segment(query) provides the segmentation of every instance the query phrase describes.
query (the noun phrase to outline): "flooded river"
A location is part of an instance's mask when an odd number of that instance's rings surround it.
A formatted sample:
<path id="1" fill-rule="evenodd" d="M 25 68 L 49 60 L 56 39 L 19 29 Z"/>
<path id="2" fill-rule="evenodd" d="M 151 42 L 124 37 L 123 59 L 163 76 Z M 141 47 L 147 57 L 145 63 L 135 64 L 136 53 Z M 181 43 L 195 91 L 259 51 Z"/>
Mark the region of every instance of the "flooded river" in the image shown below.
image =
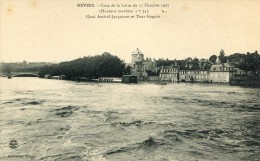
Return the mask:
<path id="1" fill-rule="evenodd" d="M 114 83 L 96 83 L 41 79 L 37 78 L 0 78 L 0 160 L 11 160 L 28 161 L 32 160 L 53 161 L 57 160 L 66 161 L 74 160 L 79 161 L 134 161 L 138 160 L 153 161 L 251 161 L 259 159 L 259 134 L 260 90 L 255 88 L 248 88 L 236 86 L 209 84 L 191 84 L 187 83 L 160 85 L 149 83 L 128 84 Z M 11 141 L 15 141 L 15 147 L 10 146 Z"/>

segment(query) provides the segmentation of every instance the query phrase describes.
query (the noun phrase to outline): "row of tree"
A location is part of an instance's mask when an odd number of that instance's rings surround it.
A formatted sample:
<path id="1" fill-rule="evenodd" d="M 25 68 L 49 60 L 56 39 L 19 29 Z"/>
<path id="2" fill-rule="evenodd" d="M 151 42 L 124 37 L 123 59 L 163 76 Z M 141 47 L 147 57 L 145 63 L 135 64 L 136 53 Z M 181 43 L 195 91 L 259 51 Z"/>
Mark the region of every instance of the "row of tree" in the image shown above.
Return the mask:
<path id="1" fill-rule="evenodd" d="M 45 66 L 40 69 L 39 76 L 42 77 L 47 74 L 56 75 L 66 75 L 67 80 L 68 79 L 77 79 L 81 78 L 92 79 L 96 79 L 100 77 L 119 77 L 123 75 L 123 73 L 127 72 L 126 70 L 125 63 L 117 57 L 105 52 L 101 55 L 91 56 L 81 58 L 71 61 L 66 62 L 62 62 L 62 63 L 49 66 Z"/>
<path id="2" fill-rule="evenodd" d="M 221 63 L 225 63 L 229 62 L 230 63 L 241 70 L 243 70 L 247 73 L 248 71 L 252 71 L 255 75 L 260 69 L 260 56 L 258 52 L 258 51 L 253 52 L 255 53 L 251 53 L 247 52 L 246 54 L 239 53 L 235 53 L 229 56 L 225 56 L 225 54 L 223 48 L 220 52 L 219 56 L 213 55 L 209 58 L 209 61 L 213 62 L 211 63 L 216 63 L 218 57 Z"/>

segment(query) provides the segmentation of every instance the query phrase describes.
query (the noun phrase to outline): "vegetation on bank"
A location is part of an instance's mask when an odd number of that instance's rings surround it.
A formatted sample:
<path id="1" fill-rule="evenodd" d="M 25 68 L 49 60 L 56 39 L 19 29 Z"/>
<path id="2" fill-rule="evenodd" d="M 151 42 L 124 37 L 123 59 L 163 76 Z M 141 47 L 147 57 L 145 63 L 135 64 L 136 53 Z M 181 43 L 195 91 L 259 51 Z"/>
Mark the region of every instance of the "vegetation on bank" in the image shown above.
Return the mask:
<path id="1" fill-rule="evenodd" d="M 85 57 L 70 61 L 64 62 L 59 63 L 61 64 L 57 64 L 49 66 L 45 66 L 40 69 L 39 74 L 40 77 L 44 77 L 46 74 L 57 75 L 66 75 L 67 80 L 68 79 L 78 79 L 82 78 L 89 79 L 96 79 L 100 77 L 121 77 L 126 71 L 127 73 L 125 63 L 117 57 L 105 52 L 101 55 L 91 56 Z"/>
<path id="2" fill-rule="evenodd" d="M 14 72 L 23 73 L 38 73 L 40 69 L 44 66 L 48 65 L 52 65 L 54 63 L 37 62 L 30 62 L 28 63 L 25 61 L 21 62 L 7 63 L 2 62 L 1 64 L 0 62 L 0 73 L 5 74 L 9 74 Z"/>
<path id="3" fill-rule="evenodd" d="M 218 56 L 214 55 L 210 56 L 208 60 L 204 59 L 204 61 L 202 61 L 197 58 L 191 59 L 193 58 L 189 57 L 184 60 L 160 60 L 156 60 L 156 63 L 157 67 L 166 66 L 170 66 L 176 64 L 182 69 L 199 70 L 203 69 L 208 70 L 210 69 L 212 64 L 216 64 L 217 62 L 218 57 L 222 64 L 223 63 L 227 63 L 227 62 L 231 64 L 235 67 L 246 72 L 247 75 L 249 71 L 254 75 L 259 75 L 260 67 L 260 56 L 258 52 L 259 51 L 256 51 L 252 53 L 247 52 L 246 54 L 239 53 L 235 53 L 226 57 L 224 50 L 222 48 Z"/>
<path id="4" fill-rule="evenodd" d="M 223 49 L 220 51 L 220 55 L 218 56 L 222 63 L 226 63 L 228 62 L 235 66 L 235 67 L 241 69 L 239 70 L 243 70 L 247 73 L 250 71 L 254 73 L 252 74 L 257 74 L 257 70 L 258 72 L 260 69 L 260 56 L 258 52 L 258 51 L 253 52 L 253 53 L 248 52 L 245 54 L 237 53 L 227 56 L 226 57 Z M 217 56 L 216 55 L 212 55 L 209 59 L 211 62 L 216 63 Z"/>

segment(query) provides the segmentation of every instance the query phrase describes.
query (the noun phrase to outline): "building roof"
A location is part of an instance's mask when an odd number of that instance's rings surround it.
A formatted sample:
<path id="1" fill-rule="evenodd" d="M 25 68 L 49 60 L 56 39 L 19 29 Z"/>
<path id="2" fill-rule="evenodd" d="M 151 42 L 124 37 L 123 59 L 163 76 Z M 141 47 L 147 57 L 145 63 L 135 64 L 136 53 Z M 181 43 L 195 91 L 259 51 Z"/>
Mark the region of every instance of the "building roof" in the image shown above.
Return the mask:
<path id="1" fill-rule="evenodd" d="M 235 67 L 229 63 L 223 63 L 221 64 L 213 64 L 210 69 L 212 71 L 219 71 L 220 69 L 221 68 Z"/>
<path id="2" fill-rule="evenodd" d="M 131 53 L 133 54 L 142 54 L 143 56 L 143 54 L 138 48 L 133 52 Z"/>
<path id="3" fill-rule="evenodd" d="M 160 60 L 155 60 L 155 61 L 157 67 L 161 67 L 162 65 L 165 66 L 170 66 L 175 65 L 173 66 L 179 65 L 183 65 L 184 60 L 162 60 L 158 59 Z"/>
<path id="4" fill-rule="evenodd" d="M 179 68 L 177 66 L 163 66 L 162 69 L 168 69 Z"/>

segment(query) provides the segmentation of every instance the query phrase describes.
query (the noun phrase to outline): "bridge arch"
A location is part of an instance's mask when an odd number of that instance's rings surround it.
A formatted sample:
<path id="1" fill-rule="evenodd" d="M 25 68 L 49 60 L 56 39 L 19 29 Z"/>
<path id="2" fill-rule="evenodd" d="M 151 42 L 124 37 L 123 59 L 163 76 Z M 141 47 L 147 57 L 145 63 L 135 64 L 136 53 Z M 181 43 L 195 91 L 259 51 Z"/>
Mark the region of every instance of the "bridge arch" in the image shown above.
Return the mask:
<path id="1" fill-rule="evenodd" d="M 7 75 L 1 74 L 0 73 L 0 77 L 7 77 Z"/>
<path id="2" fill-rule="evenodd" d="M 39 75 L 38 74 L 30 73 L 22 73 L 18 74 L 12 75 L 12 77 L 39 77 Z"/>

